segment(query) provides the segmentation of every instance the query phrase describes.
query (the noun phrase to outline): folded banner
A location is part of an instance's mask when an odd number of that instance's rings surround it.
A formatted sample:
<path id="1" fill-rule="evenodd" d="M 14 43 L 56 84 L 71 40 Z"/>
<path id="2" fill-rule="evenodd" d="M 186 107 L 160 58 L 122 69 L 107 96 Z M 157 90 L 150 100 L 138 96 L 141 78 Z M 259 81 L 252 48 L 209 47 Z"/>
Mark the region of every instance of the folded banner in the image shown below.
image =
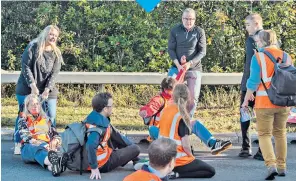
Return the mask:
<path id="1" fill-rule="evenodd" d="M 136 1 L 146 12 L 150 12 L 154 10 L 154 9 L 158 4 L 161 0 L 136 0 Z"/>

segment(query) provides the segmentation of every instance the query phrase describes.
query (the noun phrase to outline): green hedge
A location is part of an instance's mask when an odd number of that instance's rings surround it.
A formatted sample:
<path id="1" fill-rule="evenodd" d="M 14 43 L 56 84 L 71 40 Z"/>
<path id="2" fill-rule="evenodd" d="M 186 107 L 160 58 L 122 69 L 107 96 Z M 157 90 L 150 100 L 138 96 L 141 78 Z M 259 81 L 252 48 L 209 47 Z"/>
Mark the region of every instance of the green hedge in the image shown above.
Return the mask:
<path id="1" fill-rule="evenodd" d="M 62 51 L 65 64 L 61 69 L 65 71 L 123 71 L 130 72 L 135 71 L 142 72 L 165 72 L 171 64 L 167 51 L 167 41 L 170 29 L 181 20 L 182 11 L 187 7 L 193 7 L 197 12 L 197 24 L 205 29 L 208 44 L 207 55 L 203 60 L 204 71 L 211 72 L 241 72 L 243 68 L 245 31 L 243 19 L 252 11 L 258 12 L 263 16 L 265 29 L 272 28 L 278 33 L 278 37 L 282 43 L 282 48 L 295 56 L 296 18 L 296 6 L 294 1 L 282 2 L 269 2 L 265 1 L 255 2 L 230 1 L 176 2 L 161 2 L 159 7 L 151 13 L 147 13 L 135 2 L 82 1 L 78 2 L 63 1 L 49 2 L 13 2 L 3 1 L 1 17 L 2 23 L 1 37 L 2 41 L 1 48 L 1 68 L 8 70 L 20 70 L 20 57 L 28 42 L 37 36 L 44 27 L 50 24 L 57 24 L 62 30 L 59 45 Z"/>

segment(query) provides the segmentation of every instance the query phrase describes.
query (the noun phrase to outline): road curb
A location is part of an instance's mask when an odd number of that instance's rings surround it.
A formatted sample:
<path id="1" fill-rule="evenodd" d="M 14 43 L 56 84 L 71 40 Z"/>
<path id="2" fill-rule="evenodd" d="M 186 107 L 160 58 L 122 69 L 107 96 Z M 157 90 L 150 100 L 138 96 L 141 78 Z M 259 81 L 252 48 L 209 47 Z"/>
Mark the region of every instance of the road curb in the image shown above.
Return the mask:
<path id="1" fill-rule="evenodd" d="M 233 144 L 241 144 L 242 142 L 242 137 L 240 133 L 234 132 L 232 133 L 217 133 L 212 135 L 217 139 L 227 140 L 231 140 Z M 13 137 L 14 130 L 9 128 L 1 128 L 1 140 L 6 141 L 10 141 L 14 138 Z M 129 139 L 135 143 L 139 143 L 142 140 L 147 138 L 148 134 L 146 133 L 140 133 L 136 134 L 126 134 L 126 135 Z M 287 133 L 287 142 L 290 143 L 296 143 L 296 133 Z M 258 143 L 258 138 L 257 134 L 252 134 L 251 137 L 252 142 Z M 194 138 L 193 138 L 194 140 L 196 139 Z"/>

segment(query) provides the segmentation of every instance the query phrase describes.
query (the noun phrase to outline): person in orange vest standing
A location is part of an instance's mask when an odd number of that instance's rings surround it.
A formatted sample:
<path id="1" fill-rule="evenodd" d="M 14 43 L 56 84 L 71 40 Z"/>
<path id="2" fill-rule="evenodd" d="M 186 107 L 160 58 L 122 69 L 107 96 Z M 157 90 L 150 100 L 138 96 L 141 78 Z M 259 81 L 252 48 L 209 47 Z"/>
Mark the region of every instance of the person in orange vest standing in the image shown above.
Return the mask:
<path id="1" fill-rule="evenodd" d="M 190 116 L 187 110 L 186 106 L 189 99 L 190 95 L 188 88 L 185 84 L 177 84 L 174 89 L 173 94 L 173 103 L 164 108 L 160 118 L 159 129 L 160 127 L 159 134 L 160 138 L 164 137 L 173 140 L 177 145 L 177 153 L 175 167 L 173 170 L 173 174 L 170 174 L 170 178 L 212 178 L 215 174 L 215 169 L 208 164 L 200 160 L 195 158 L 192 154 L 189 137 L 191 130 L 190 120 Z"/>
<path id="2" fill-rule="evenodd" d="M 35 162 L 39 163 L 42 167 L 47 168 L 52 172 L 53 176 L 59 176 L 61 172 L 66 170 L 67 155 L 63 155 L 62 157 L 59 157 L 56 151 L 60 146 L 62 141 L 61 138 L 46 115 L 42 108 L 42 104 L 39 100 L 38 96 L 34 94 L 30 94 L 25 97 L 24 103 L 24 110 L 20 113 L 18 121 L 18 128 L 21 140 L 20 143 L 22 144 L 21 149 L 21 156 L 22 160 L 26 163 Z"/>
<path id="3" fill-rule="evenodd" d="M 139 170 L 125 177 L 123 181 L 167 181 L 168 179 L 168 175 L 173 169 L 175 164 L 175 160 L 177 153 L 177 145 L 173 140 L 166 138 L 161 138 L 152 142 L 148 149 L 149 161 L 150 159 L 149 165 L 144 165 L 141 170 Z"/>
<path id="4" fill-rule="evenodd" d="M 275 71 L 275 63 L 283 63 L 287 65 L 292 65 L 292 58 L 285 52 L 278 48 L 276 34 L 273 30 L 265 30 L 260 32 L 256 41 L 257 44 L 260 49 L 252 58 L 251 63 L 251 69 L 250 76 L 247 82 L 247 92 L 242 107 L 248 107 L 248 102 L 254 99 L 253 93 L 256 91 L 256 97 L 255 108 L 257 123 L 257 128 L 259 139 L 259 144 L 262 151 L 265 163 L 268 169 L 266 180 L 274 180 L 276 175 L 282 176 L 286 175 L 287 142 L 286 131 L 286 124 L 289 112 L 289 107 L 283 107 L 272 104 L 265 90 L 264 86 L 269 89 L 271 85 L 271 80 Z M 275 144 L 276 156 L 275 156 L 271 140 L 272 134 L 275 139 Z M 269 57 L 274 58 L 277 62 L 274 63 Z"/>
<path id="5" fill-rule="evenodd" d="M 130 161 L 133 161 L 135 165 L 135 163 L 140 160 L 138 156 L 140 153 L 140 149 L 137 145 L 130 142 L 125 136 L 121 134 L 111 125 L 109 116 L 111 116 L 114 104 L 113 103 L 112 95 L 107 92 L 103 93 L 99 93 L 93 97 L 92 102 L 93 111 L 86 117 L 85 124 L 94 126 L 99 127 L 104 130 L 101 135 L 97 132 L 92 132 L 88 135 L 86 144 L 86 148 L 88 156 L 89 165 L 89 169 L 91 172 L 90 179 L 100 179 L 101 177 L 100 172 L 104 173 L 109 172 L 114 169 L 120 166 L 124 166 L 126 164 Z"/>

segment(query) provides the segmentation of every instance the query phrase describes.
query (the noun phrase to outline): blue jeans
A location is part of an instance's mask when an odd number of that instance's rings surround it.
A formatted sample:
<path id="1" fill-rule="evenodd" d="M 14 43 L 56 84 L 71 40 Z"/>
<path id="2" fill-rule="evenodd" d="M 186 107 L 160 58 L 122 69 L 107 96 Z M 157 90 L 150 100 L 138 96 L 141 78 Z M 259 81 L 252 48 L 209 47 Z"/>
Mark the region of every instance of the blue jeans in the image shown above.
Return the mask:
<path id="1" fill-rule="evenodd" d="M 57 99 L 49 99 L 45 101 L 44 102 L 42 106 L 43 109 L 46 113 L 48 117 L 52 122 L 52 124 L 55 128 L 56 126 L 56 120 L 55 122 L 56 115 L 56 111 Z M 18 115 L 15 122 L 15 126 L 14 141 L 17 143 L 19 143 L 21 140 L 20 136 L 18 132 L 18 123 L 19 115 Z M 16 97 L 18 102 L 19 108 L 19 112 L 21 108 L 21 107 L 24 103 L 26 96 L 17 94 Z"/>
<path id="2" fill-rule="evenodd" d="M 21 156 L 22 160 L 26 163 L 35 162 L 39 163 L 42 167 L 45 167 L 44 162 L 45 159 L 48 155 L 48 151 L 44 148 L 44 144 L 39 145 L 35 145 L 27 143 L 23 145 L 21 149 Z"/>
<path id="3" fill-rule="evenodd" d="M 186 72 L 184 82 L 187 81 L 187 85 L 190 93 L 190 97 L 192 98 L 194 98 L 189 101 L 190 107 L 189 107 L 191 119 L 193 116 L 197 106 L 200 93 L 201 85 L 201 78 L 202 76 L 200 71 L 190 71 L 190 70 Z M 178 74 L 178 69 L 174 66 L 170 68 L 168 72 L 168 76 L 173 77 Z"/>
<path id="4" fill-rule="evenodd" d="M 211 148 L 216 142 L 216 140 L 209 131 L 200 121 L 197 120 L 193 122 L 192 131 L 192 133 L 196 135 L 201 141 L 209 147 Z M 159 128 L 158 128 L 155 126 L 150 126 L 149 129 L 149 134 L 152 139 L 157 139 L 159 134 Z"/>

